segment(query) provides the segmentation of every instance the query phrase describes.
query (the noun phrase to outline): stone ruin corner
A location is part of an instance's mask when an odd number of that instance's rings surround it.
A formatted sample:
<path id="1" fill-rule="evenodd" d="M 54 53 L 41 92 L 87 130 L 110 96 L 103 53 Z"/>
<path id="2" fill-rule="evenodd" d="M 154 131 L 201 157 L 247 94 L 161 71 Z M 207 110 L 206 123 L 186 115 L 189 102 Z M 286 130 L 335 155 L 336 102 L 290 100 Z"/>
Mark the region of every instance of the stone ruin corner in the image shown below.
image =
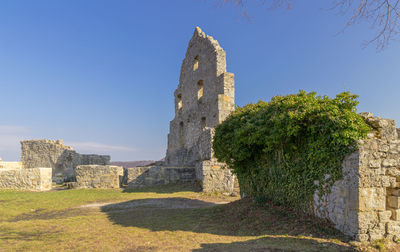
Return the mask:
<path id="1" fill-rule="evenodd" d="M 343 179 L 335 182 L 331 188 L 330 193 L 325 193 L 320 199 L 318 191 L 314 196 L 314 212 L 316 216 L 330 220 L 338 230 L 360 241 L 372 241 L 385 238 L 391 240 L 395 240 L 400 238 L 400 141 L 399 137 L 400 129 L 396 129 L 394 120 L 377 117 L 373 117 L 372 113 L 360 113 L 375 129 L 374 131 L 369 133 L 366 139 L 359 141 L 359 149 L 355 152 L 345 158 L 342 165 L 343 175 Z"/>

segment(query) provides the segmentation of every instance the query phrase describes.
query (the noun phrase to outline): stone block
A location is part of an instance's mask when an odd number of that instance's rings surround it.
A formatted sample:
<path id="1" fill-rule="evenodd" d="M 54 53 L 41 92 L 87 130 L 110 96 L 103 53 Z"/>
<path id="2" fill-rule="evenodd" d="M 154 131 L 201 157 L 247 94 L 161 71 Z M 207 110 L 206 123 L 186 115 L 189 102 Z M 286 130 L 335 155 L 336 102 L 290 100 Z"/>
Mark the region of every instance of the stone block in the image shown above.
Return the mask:
<path id="1" fill-rule="evenodd" d="M 384 235 L 383 234 L 375 233 L 370 233 L 369 236 L 369 241 L 373 241 L 381 239 L 385 238 L 384 237 Z"/>
<path id="2" fill-rule="evenodd" d="M 379 221 L 382 223 L 383 222 L 389 222 L 392 215 L 392 211 L 390 210 L 386 210 L 388 211 L 382 211 L 378 212 Z"/>
<path id="3" fill-rule="evenodd" d="M 396 167 L 398 164 L 397 160 L 393 159 L 384 159 L 382 162 L 382 166 L 387 167 Z"/>
<path id="4" fill-rule="evenodd" d="M 385 210 L 385 189 L 383 188 L 359 188 L 359 209 L 360 211 L 381 210 Z"/>
<path id="5" fill-rule="evenodd" d="M 34 168 L 22 169 L 16 168 L 18 169 L 6 169 L 0 170 L 0 189 L 13 189 L 18 190 L 41 191 L 46 191 L 52 188 L 52 168 Z"/>
<path id="6" fill-rule="evenodd" d="M 390 148 L 389 145 L 385 144 L 383 144 L 379 146 L 379 151 L 384 152 L 388 152 Z"/>
<path id="7" fill-rule="evenodd" d="M 378 225 L 379 221 L 377 212 L 373 211 L 368 211 L 370 212 L 358 212 L 358 229 L 361 230 L 367 230 L 367 231 L 374 227 Z"/>
<path id="8" fill-rule="evenodd" d="M 391 211 L 391 219 L 395 221 L 400 221 L 400 209 L 393 209 L 389 210 Z"/>
<path id="9" fill-rule="evenodd" d="M 389 176 L 381 176 L 381 185 L 379 186 L 386 187 L 391 187 L 396 185 L 396 178 Z"/>
<path id="10" fill-rule="evenodd" d="M 395 190 L 391 190 L 390 192 L 392 196 L 396 196 L 399 197 L 400 195 L 400 189 L 393 189 Z"/>
<path id="11" fill-rule="evenodd" d="M 386 224 L 386 232 L 387 234 L 398 235 L 400 234 L 400 222 L 396 221 L 391 221 Z"/>
<path id="12" fill-rule="evenodd" d="M 369 167 L 375 169 L 377 169 L 381 167 L 381 161 L 379 160 L 370 160 L 369 163 Z"/>
<path id="13" fill-rule="evenodd" d="M 23 168 L 22 163 L 23 162 L 7 162 L 0 160 L 0 169 L 21 169 Z"/>
<path id="14" fill-rule="evenodd" d="M 387 199 L 387 203 L 388 207 L 396 209 L 399 209 L 400 207 L 400 200 L 398 196 L 388 196 Z"/>

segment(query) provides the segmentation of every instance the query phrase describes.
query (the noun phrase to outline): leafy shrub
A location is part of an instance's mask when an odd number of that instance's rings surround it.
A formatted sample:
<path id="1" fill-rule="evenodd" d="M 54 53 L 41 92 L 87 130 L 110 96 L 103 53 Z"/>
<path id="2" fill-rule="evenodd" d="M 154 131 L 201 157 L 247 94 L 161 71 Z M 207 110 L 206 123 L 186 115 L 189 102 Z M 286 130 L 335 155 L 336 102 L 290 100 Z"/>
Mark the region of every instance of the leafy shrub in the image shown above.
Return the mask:
<path id="1" fill-rule="evenodd" d="M 357 149 L 357 140 L 364 138 L 371 129 L 360 115 L 356 114 L 357 96 L 346 92 L 340 93 L 333 99 L 326 96 L 317 96 L 315 92 L 308 93 L 302 90 L 298 94 L 273 97 L 270 102 L 259 101 L 255 104 L 249 104 L 243 107 L 238 107 L 224 122 L 217 126 L 213 142 L 213 146 L 216 158 L 220 161 L 226 163 L 238 177 L 241 191 L 261 201 L 269 200 L 275 203 L 292 207 L 297 207 L 305 211 L 309 210 L 315 190 L 327 184 L 331 184 L 342 177 L 342 170 L 341 165 L 345 157 Z"/>

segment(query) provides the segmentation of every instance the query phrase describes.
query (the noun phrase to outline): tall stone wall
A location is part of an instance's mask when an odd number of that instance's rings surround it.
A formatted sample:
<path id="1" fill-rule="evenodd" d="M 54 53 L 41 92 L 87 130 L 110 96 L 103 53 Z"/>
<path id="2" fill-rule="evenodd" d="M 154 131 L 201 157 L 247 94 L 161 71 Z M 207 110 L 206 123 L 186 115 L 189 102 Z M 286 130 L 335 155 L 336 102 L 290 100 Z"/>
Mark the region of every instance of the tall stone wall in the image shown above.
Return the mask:
<path id="1" fill-rule="evenodd" d="M 168 166 L 192 168 L 196 167 L 198 176 L 197 179 L 204 185 L 203 190 L 208 191 L 220 191 L 221 187 L 228 191 L 234 190 L 229 186 L 234 180 L 234 176 L 227 170 L 222 171 L 223 166 L 219 165 L 210 165 L 217 168 L 213 171 L 222 170 L 219 172 L 212 173 L 218 177 L 211 176 L 211 173 L 203 171 L 203 167 L 207 167 L 212 163 L 217 162 L 214 157 L 211 146 L 214 128 L 226 118 L 234 109 L 234 74 L 226 72 L 226 54 L 217 41 L 203 32 L 197 27 L 189 43 L 185 58 L 182 63 L 179 84 L 174 93 L 175 101 L 175 117 L 170 123 L 170 131 L 168 137 L 168 147 L 165 161 L 165 165 Z M 224 181 L 230 181 L 226 185 L 220 186 L 210 187 Z M 205 181 L 212 180 L 217 179 L 212 183 L 202 183 Z M 225 176 L 221 179 L 219 176 Z M 204 162 L 208 163 L 203 165 Z"/>
<path id="2" fill-rule="evenodd" d="M 369 133 L 367 139 L 359 141 L 359 150 L 346 158 L 343 163 L 343 179 L 335 182 L 330 191 L 326 189 L 326 193 L 321 198 L 316 191 L 314 203 L 314 211 L 317 216 L 331 220 L 339 230 L 361 241 L 371 241 L 383 238 L 394 239 L 400 238 L 400 141 L 394 120 L 384 119 L 377 117 L 373 117 L 371 113 L 361 113 L 376 129 L 374 132 Z"/>
<path id="3" fill-rule="evenodd" d="M 53 170 L 53 177 L 56 178 L 61 174 L 62 179 L 67 180 L 75 179 L 74 169 L 79 165 L 97 164 L 100 165 L 108 165 L 110 161 L 110 156 L 104 155 L 83 155 L 76 152 L 70 146 L 66 146 L 62 140 L 52 141 L 54 140 L 29 140 L 21 142 L 21 160 L 24 168 L 47 167 L 51 167 Z"/>
<path id="4" fill-rule="evenodd" d="M 31 168 L 29 169 L 0 169 L 0 189 L 14 189 L 18 190 L 41 191 L 46 191 L 52 188 L 52 168 Z"/>

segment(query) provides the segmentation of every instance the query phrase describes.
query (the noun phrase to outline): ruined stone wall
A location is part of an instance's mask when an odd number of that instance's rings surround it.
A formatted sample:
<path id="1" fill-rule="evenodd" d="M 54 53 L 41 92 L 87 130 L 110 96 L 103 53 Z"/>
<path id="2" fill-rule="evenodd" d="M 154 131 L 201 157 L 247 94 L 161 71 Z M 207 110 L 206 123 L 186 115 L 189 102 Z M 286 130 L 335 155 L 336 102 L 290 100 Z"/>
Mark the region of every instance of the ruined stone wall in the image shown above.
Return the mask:
<path id="1" fill-rule="evenodd" d="M 358 151 L 348 156 L 343 163 L 343 179 L 335 182 L 329 193 L 320 198 L 317 191 L 315 195 L 314 210 L 316 215 L 331 220 L 339 230 L 361 241 L 371 241 L 383 238 L 394 239 L 400 238 L 400 141 L 398 137 L 398 129 L 396 130 L 394 120 L 382 119 L 378 117 L 374 117 L 369 113 L 361 113 L 377 130 L 368 134 L 367 139 L 358 141 L 360 146 Z"/>
<path id="2" fill-rule="evenodd" d="M 52 188 L 52 168 L 31 168 L 29 169 L 0 169 L 0 189 L 13 189 L 18 190 L 41 191 L 46 191 Z"/>
<path id="3" fill-rule="evenodd" d="M 234 74 L 226 72 L 226 57 L 225 52 L 220 46 L 218 42 L 210 36 L 206 35 L 197 27 L 189 43 L 185 58 L 182 63 L 179 84 L 174 93 L 175 101 L 175 117 L 170 123 L 170 131 L 168 137 L 168 147 L 165 162 L 166 166 L 187 167 L 193 168 L 197 167 L 198 180 L 202 182 L 211 174 L 207 172 L 201 170 L 208 165 L 201 165 L 204 160 L 208 164 L 216 161 L 213 155 L 211 146 L 213 134 L 213 129 L 227 117 L 234 109 Z M 216 177 L 217 181 L 234 180 L 233 175 L 228 171 L 218 172 L 219 176 L 228 176 L 223 178 Z M 219 186 L 214 188 L 208 187 L 210 191 L 219 190 L 219 188 L 224 188 L 228 189 L 228 187 Z M 229 191 L 233 191 L 232 187 Z"/>
<path id="4" fill-rule="evenodd" d="M 123 167 L 119 166 L 101 165 L 80 165 L 75 168 L 76 178 L 76 187 L 79 188 L 120 188 L 124 174 Z"/>
<path id="5" fill-rule="evenodd" d="M 0 169 L 22 169 L 22 162 L 5 162 L 0 160 Z"/>
<path id="6" fill-rule="evenodd" d="M 61 179 L 70 180 L 75 177 L 74 172 L 75 167 L 79 165 L 93 164 L 104 165 L 108 165 L 110 161 L 110 156 L 102 155 L 82 155 L 73 150 L 71 146 L 66 146 L 62 140 L 53 141 L 51 140 L 29 140 L 21 142 L 21 160 L 24 168 L 47 167 L 51 167 L 53 170 L 53 177 L 58 178 L 61 174 Z"/>
<path id="7" fill-rule="evenodd" d="M 79 154 L 80 156 L 80 164 L 83 165 L 89 165 L 93 164 L 102 165 L 109 165 L 110 163 L 110 156 L 106 155 L 87 154 Z"/>
<path id="8" fill-rule="evenodd" d="M 126 179 L 125 184 L 126 182 L 128 188 L 139 188 L 149 186 L 157 186 L 169 184 L 182 183 L 192 183 L 196 181 L 195 169 L 193 168 L 172 167 L 158 166 L 147 166 L 145 167 L 138 167 L 126 168 L 125 173 Z"/>

